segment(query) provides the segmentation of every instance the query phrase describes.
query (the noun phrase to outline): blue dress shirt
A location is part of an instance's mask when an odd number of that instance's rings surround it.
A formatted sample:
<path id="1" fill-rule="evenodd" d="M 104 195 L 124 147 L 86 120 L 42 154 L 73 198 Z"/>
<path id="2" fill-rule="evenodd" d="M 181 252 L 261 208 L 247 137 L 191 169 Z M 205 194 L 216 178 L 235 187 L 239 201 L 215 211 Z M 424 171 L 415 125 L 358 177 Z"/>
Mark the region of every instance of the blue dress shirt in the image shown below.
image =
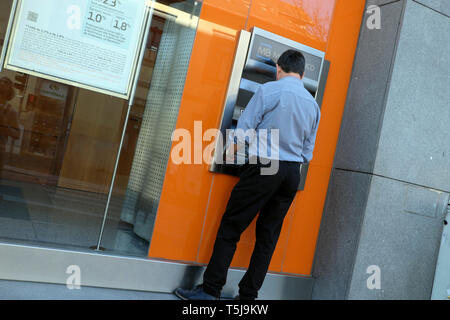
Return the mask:
<path id="1" fill-rule="evenodd" d="M 276 81 L 265 83 L 258 88 L 239 119 L 235 134 L 237 141 L 242 143 L 246 140 L 249 145 L 249 156 L 256 156 L 283 161 L 291 161 L 305 163 L 311 161 L 321 114 L 318 104 L 313 97 L 305 88 L 302 80 L 292 76 L 288 76 Z M 250 137 L 242 134 L 254 128 L 254 135 Z M 239 129 L 243 130 L 239 135 Z"/>

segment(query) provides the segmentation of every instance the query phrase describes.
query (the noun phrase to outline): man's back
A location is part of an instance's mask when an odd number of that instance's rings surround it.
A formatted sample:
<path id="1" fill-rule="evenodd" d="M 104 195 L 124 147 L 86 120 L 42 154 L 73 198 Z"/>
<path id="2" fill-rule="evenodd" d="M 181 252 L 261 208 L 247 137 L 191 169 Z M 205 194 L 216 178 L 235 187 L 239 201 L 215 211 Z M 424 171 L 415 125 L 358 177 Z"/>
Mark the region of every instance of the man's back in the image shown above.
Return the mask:
<path id="1" fill-rule="evenodd" d="M 280 161 L 309 162 L 312 158 L 312 153 L 314 146 L 317 129 L 320 119 L 320 110 L 316 102 L 312 96 L 304 87 L 303 83 L 300 79 L 288 76 L 278 81 L 269 82 L 260 86 L 239 120 L 237 128 L 245 130 L 252 129 L 256 129 L 258 137 L 258 141 L 254 140 L 250 146 L 249 155 L 265 156 L 273 159 L 278 155 Z M 279 142 L 278 147 L 270 138 L 273 129 L 277 129 L 279 134 Z M 267 130 L 268 143 L 266 147 L 265 138 L 262 129 Z M 266 150 L 275 151 L 275 154 L 267 154 Z"/>

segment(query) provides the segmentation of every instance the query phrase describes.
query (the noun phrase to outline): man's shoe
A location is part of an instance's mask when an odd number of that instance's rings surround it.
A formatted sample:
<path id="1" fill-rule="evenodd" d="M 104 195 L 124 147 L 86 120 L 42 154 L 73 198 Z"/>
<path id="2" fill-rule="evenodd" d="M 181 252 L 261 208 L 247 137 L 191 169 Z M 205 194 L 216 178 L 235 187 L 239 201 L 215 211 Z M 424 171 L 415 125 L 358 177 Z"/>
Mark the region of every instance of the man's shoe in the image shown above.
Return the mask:
<path id="1" fill-rule="evenodd" d="M 183 300 L 219 300 L 219 298 L 209 294 L 204 291 L 202 285 L 197 285 L 194 289 L 190 290 L 183 289 L 181 288 L 177 288 L 174 292 L 174 294 L 178 297 Z"/>

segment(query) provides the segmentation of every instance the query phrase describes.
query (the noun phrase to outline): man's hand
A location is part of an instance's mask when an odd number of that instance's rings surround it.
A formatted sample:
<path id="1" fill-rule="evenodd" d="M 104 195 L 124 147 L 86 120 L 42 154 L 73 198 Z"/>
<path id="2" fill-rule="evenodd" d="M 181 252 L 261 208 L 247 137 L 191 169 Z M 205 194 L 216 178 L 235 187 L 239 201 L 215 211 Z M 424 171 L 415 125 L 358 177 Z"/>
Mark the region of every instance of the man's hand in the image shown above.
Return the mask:
<path id="1" fill-rule="evenodd" d="M 235 158 L 237 150 L 238 150 L 237 145 L 238 144 L 233 143 L 226 149 L 225 154 L 225 161 L 227 164 L 230 163 L 234 163 Z"/>
<path id="2" fill-rule="evenodd" d="M 236 162 L 235 161 L 237 152 L 243 148 L 244 148 L 245 144 L 241 143 L 232 143 L 227 149 L 225 152 L 225 160 L 227 164 Z"/>

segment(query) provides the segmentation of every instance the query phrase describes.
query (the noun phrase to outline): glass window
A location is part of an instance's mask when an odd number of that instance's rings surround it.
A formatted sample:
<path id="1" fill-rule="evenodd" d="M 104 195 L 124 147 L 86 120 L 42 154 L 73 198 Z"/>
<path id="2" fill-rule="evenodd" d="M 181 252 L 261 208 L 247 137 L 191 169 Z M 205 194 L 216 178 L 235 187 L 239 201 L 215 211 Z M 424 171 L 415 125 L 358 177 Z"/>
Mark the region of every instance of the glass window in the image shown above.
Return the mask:
<path id="1" fill-rule="evenodd" d="M 194 0 L 157 2 L 151 24 L 135 97 L 126 126 L 124 122 L 128 111 L 128 102 L 121 99 L 4 69 L 0 74 L 0 241 L 7 241 L 80 248 L 96 248 L 102 233 L 101 246 L 106 251 L 129 255 L 146 256 L 152 232 L 171 144 L 170 137 L 175 126 L 196 31 L 201 3 Z M 2 0 L 0 4 L 0 44 L 3 44 L 12 0 Z M 124 126 L 126 131 L 110 203 L 105 220 L 105 209 L 118 150 Z"/>

